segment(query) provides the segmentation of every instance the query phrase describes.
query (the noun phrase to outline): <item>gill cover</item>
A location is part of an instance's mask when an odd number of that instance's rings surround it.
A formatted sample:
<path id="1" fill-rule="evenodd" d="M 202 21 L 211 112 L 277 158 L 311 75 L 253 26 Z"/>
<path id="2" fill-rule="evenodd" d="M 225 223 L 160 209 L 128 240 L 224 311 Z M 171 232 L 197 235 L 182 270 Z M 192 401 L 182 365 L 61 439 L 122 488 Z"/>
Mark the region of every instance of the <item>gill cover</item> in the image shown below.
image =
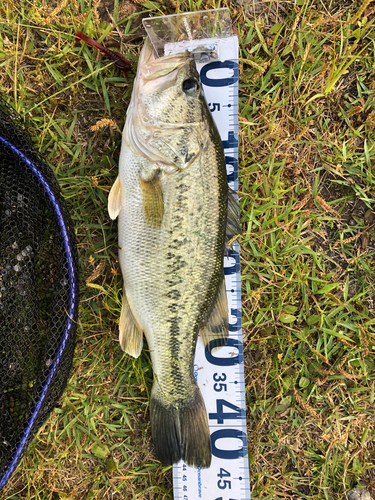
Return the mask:
<path id="1" fill-rule="evenodd" d="M 148 37 L 141 52 L 132 95 L 127 114 L 123 135 L 123 139 L 136 155 L 141 156 L 157 166 L 159 170 L 170 173 L 178 169 L 185 168 L 196 158 L 204 144 L 207 134 L 202 133 L 204 116 L 203 98 L 199 82 L 199 77 L 193 60 L 188 54 L 184 53 L 156 58 L 153 49 L 151 42 Z M 197 82 L 197 90 L 195 94 L 184 92 L 183 87 L 184 82 L 191 79 Z"/>

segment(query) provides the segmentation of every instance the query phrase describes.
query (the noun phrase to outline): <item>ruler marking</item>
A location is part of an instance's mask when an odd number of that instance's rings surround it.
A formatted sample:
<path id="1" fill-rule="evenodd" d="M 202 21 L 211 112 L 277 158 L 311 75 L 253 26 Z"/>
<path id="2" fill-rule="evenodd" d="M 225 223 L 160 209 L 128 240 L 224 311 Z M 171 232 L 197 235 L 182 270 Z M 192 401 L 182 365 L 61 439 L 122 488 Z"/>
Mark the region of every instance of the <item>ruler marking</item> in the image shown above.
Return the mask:
<path id="1" fill-rule="evenodd" d="M 173 466 L 174 500 L 222 499 L 250 500 L 250 491 L 246 420 L 246 407 L 241 316 L 241 286 L 239 244 L 234 243 L 228 257 L 224 257 L 223 266 L 227 273 L 225 277 L 228 302 L 230 332 L 226 346 L 208 356 L 200 339 L 197 344 L 194 370 L 198 373 L 197 380 L 206 404 L 212 443 L 212 463 L 209 469 L 195 469 L 181 462 Z M 200 74 L 206 98 L 223 142 L 224 154 L 233 163 L 227 163 L 227 173 L 230 178 L 229 184 L 234 190 L 238 190 L 238 41 L 235 36 L 224 39 L 212 39 L 226 55 L 224 60 L 205 63 L 197 63 L 197 69 Z M 222 487 L 224 479 L 230 483 L 230 492 L 224 492 Z M 221 392 L 213 392 L 214 383 L 224 384 Z M 192 40 L 186 43 L 199 45 L 199 40 Z M 180 42 L 178 51 L 181 51 L 184 42 Z M 215 68 L 220 67 L 220 72 L 210 71 Z M 222 472 L 230 475 L 223 479 Z"/>

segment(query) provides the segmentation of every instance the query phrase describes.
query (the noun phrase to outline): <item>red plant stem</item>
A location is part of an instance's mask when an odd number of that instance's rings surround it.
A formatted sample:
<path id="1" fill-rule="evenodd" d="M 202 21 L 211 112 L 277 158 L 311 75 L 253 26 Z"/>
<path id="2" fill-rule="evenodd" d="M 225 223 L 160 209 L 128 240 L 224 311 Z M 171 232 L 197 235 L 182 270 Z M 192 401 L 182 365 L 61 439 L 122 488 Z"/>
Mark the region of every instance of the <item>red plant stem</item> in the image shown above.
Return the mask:
<path id="1" fill-rule="evenodd" d="M 129 60 L 127 60 L 124 56 L 117 52 L 108 49 L 80 31 L 76 33 L 76 41 L 84 41 L 93 46 L 105 54 L 109 59 L 113 61 L 116 67 L 124 71 L 126 75 L 131 68 L 131 64 Z"/>

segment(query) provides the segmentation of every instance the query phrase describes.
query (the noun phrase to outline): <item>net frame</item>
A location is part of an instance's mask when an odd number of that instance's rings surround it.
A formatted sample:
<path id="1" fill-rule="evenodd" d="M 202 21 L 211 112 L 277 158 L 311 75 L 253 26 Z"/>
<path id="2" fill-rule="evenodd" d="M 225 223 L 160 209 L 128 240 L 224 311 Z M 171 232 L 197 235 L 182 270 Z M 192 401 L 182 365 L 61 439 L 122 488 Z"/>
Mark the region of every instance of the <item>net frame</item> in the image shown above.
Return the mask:
<path id="1" fill-rule="evenodd" d="M 18 444 L 13 449 L 12 457 L 6 467 L 0 467 L 0 491 L 4 488 L 26 450 L 29 443 L 56 405 L 66 386 L 73 359 L 78 312 L 79 292 L 78 258 L 74 228 L 65 201 L 61 195 L 59 185 L 50 166 L 35 149 L 29 134 L 24 127 L 21 118 L 11 106 L 0 96 L 0 145 L 14 161 L 23 166 L 35 179 L 39 188 L 46 196 L 56 219 L 55 224 L 61 236 L 62 248 L 68 278 L 64 294 L 60 293 L 59 300 L 62 296 L 67 297 L 65 308 L 65 324 L 59 333 L 58 346 L 54 358 L 49 367 L 48 373 L 43 382 L 37 398 L 23 429 L 20 429 Z M 63 374 L 59 373 L 62 364 Z M 0 390 L 0 400 L 3 395 Z M 2 229 L 0 226 L 0 238 Z"/>

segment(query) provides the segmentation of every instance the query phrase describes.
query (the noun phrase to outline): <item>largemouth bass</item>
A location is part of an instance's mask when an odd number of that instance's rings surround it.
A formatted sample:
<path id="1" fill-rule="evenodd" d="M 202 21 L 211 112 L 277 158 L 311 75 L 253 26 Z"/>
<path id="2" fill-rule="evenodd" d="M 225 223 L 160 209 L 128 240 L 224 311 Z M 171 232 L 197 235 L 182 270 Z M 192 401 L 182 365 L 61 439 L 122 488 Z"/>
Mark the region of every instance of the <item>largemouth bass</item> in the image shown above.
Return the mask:
<path id="1" fill-rule="evenodd" d="M 163 464 L 172 464 L 182 459 L 190 465 L 209 467 L 211 460 L 210 434 L 204 401 L 193 375 L 193 363 L 198 332 L 208 350 L 223 345 L 228 337 L 228 310 L 223 269 L 223 256 L 226 241 L 239 231 L 236 203 L 228 188 L 222 144 L 204 98 L 194 60 L 186 54 L 181 54 L 155 58 L 150 40 L 146 39 L 139 61 L 134 87 L 123 133 L 119 165 L 119 175 L 109 194 L 109 213 L 112 220 L 119 216 L 119 258 L 124 281 L 124 292 L 120 323 L 120 343 L 123 350 L 136 358 L 141 354 L 145 334 L 151 356 L 154 378 L 150 401 L 151 430 L 156 453 Z"/>

